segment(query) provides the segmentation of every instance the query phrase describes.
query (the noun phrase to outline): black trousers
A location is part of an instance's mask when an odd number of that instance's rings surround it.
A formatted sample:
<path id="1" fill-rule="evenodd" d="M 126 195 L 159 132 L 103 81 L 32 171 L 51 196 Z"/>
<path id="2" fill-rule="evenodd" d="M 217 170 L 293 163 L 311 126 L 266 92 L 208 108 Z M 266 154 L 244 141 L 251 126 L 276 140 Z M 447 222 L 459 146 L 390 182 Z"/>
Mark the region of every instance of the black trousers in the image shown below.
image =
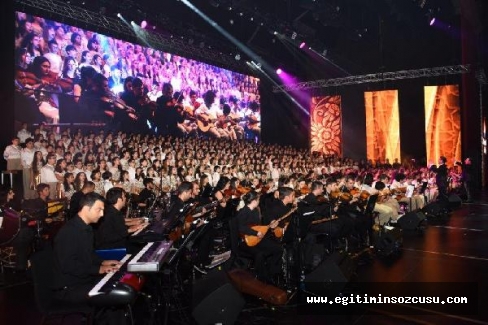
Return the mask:
<path id="1" fill-rule="evenodd" d="M 16 264 L 15 266 L 16 270 L 27 270 L 27 264 L 29 255 L 32 249 L 33 243 L 35 236 L 35 231 L 33 228 L 29 228 L 25 227 L 26 228 L 21 228 L 17 236 L 12 243 L 16 255 L 15 260 Z"/>
<path id="2" fill-rule="evenodd" d="M 258 278 L 265 281 L 269 280 L 274 276 L 280 273 L 282 269 L 281 265 L 282 263 L 282 259 L 283 249 L 280 243 L 268 237 L 264 237 L 259 243 L 258 245 L 251 247 L 247 246 L 244 242 L 241 242 L 239 248 L 243 251 L 253 256 L 255 268 Z"/>
<path id="3" fill-rule="evenodd" d="M 93 310 L 92 314 L 94 315 L 94 324 L 101 325 L 123 325 L 127 324 L 125 313 L 125 306 L 101 307 L 94 307 L 90 305 L 88 294 L 89 292 L 98 281 L 91 283 L 77 285 L 56 291 L 55 296 L 56 299 L 70 304 L 71 305 Z"/>

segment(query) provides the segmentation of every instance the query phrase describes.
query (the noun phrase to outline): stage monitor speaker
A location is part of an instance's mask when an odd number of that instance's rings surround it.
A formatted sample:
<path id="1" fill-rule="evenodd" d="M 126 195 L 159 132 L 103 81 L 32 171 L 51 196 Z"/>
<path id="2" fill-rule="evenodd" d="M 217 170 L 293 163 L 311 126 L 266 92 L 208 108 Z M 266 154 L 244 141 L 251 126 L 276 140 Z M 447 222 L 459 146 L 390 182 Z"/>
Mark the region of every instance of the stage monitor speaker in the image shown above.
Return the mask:
<path id="1" fill-rule="evenodd" d="M 432 202 L 428 204 L 421 210 L 428 216 L 436 217 L 442 215 L 445 209 L 441 204 L 440 202 Z"/>
<path id="2" fill-rule="evenodd" d="M 388 229 L 384 228 L 379 231 L 375 232 L 374 241 L 375 239 L 375 248 L 378 254 L 384 257 L 390 256 L 400 252 L 403 241 L 403 237 L 402 230 L 398 228 Z"/>
<path id="3" fill-rule="evenodd" d="M 324 296 L 338 296 L 344 288 L 355 271 L 357 266 L 355 261 L 349 257 L 338 253 L 334 253 L 323 262 L 314 270 L 305 277 L 305 290 L 314 294 Z"/>
<path id="4" fill-rule="evenodd" d="M 426 218 L 423 212 L 418 211 L 416 212 L 410 212 L 399 218 L 397 222 L 400 227 L 404 230 L 414 230 L 418 228 L 422 221 L 423 222 Z"/>
<path id="5" fill-rule="evenodd" d="M 460 196 L 456 194 L 452 193 L 454 194 L 450 194 L 448 200 L 449 198 L 449 207 L 452 208 L 458 208 L 461 206 L 462 202 L 462 200 Z"/>
<path id="6" fill-rule="evenodd" d="M 224 271 L 215 270 L 205 275 L 207 276 L 194 284 L 193 289 L 192 305 L 193 305 L 192 315 L 199 325 L 204 325 L 220 323 L 223 324 L 234 324 L 244 306 L 245 302 L 241 294 L 233 286 Z"/>

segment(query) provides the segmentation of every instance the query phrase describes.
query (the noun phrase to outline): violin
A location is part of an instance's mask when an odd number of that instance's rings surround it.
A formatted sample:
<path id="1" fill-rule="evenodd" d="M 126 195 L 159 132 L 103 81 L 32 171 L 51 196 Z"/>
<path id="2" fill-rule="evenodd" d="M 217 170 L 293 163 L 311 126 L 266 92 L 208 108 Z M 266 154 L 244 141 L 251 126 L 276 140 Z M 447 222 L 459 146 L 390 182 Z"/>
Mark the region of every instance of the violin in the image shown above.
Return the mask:
<path id="1" fill-rule="evenodd" d="M 114 93 L 109 92 L 104 95 L 104 96 L 100 97 L 100 100 L 104 102 L 112 104 L 116 107 L 120 109 L 125 110 L 130 118 L 133 120 L 138 120 L 139 117 L 135 109 L 127 105 L 123 100 L 116 97 Z"/>
<path id="2" fill-rule="evenodd" d="M 240 195 L 244 195 L 251 191 L 252 189 L 248 187 L 243 187 L 245 186 L 238 185 L 237 190 L 239 194 L 240 192 Z"/>
<path id="3" fill-rule="evenodd" d="M 230 188 L 223 191 L 224 198 L 227 200 L 234 197 L 240 197 L 241 195 L 237 189 L 233 188 Z"/>
<path id="4" fill-rule="evenodd" d="M 322 203 L 327 203 L 330 201 L 323 195 L 318 196 L 316 197 L 317 201 L 317 202 Z"/>
<path id="5" fill-rule="evenodd" d="M 301 195 L 306 195 L 310 193 L 310 188 L 306 185 L 299 190 Z"/>
<path id="6" fill-rule="evenodd" d="M 138 99 L 138 104 L 141 106 L 148 106 L 152 109 L 155 110 L 157 107 L 157 103 L 153 101 L 152 102 L 147 94 L 142 96 Z"/>
<path id="7" fill-rule="evenodd" d="M 16 71 L 16 79 L 24 86 L 30 85 L 31 86 L 37 84 L 41 84 L 55 87 L 57 86 L 61 87 L 63 91 L 71 91 L 73 87 L 73 80 L 69 78 L 61 78 L 56 74 L 50 71 L 49 74 L 39 79 L 35 74 L 31 72 L 21 71 Z"/>

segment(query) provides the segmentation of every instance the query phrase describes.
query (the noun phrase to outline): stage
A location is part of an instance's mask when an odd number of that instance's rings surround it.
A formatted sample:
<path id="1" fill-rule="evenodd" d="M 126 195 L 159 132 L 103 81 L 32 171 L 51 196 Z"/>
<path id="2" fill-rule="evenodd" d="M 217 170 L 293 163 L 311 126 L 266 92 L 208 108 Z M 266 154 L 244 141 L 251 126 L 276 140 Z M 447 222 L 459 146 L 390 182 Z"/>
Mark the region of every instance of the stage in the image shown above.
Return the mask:
<path id="1" fill-rule="evenodd" d="M 297 316 L 295 306 L 288 305 L 272 308 L 261 301 L 245 296 L 246 303 L 235 324 L 322 324 L 326 323 L 353 324 L 488 324 L 488 314 L 486 307 L 488 300 L 488 281 L 486 277 L 488 273 L 488 201 L 484 199 L 471 204 L 464 204 L 445 218 L 428 221 L 423 233 L 418 231 L 404 232 L 403 249 L 399 256 L 383 259 L 376 257 L 369 263 L 358 266 L 354 281 L 361 282 L 381 282 L 382 287 L 388 281 L 392 286 L 403 283 L 419 282 L 418 286 L 422 286 L 422 282 L 448 282 L 455 283 L 478 282 L 478 315 L 451 315 L 439 314 L 427 315 L 429 310 L 404 307 L 402 315 L 391 315 L 380 307 L 374 311 L 380 315 L 355 314 L 334 317 L 316 316 L 311 317 Z M 0 290 L 0 324 L 38 324 L 42 316 L 37 310 L 32 285 L 23 275 L 13 274 L 7 269 L 5 273 L 5 283 Z M 178 313 L 170 313 L 170 324 L 183 324 Z M 140 315 L 135 311 L 135 324 L 145 324 L 147 315 Z M 79 320 L 79 316 L 70 316 L 65 319 L 64 324 L 76 324 Z M 191 306 L 180 311 L 189 318 L 191 324 L 195 323 L 191 318 Z"/>

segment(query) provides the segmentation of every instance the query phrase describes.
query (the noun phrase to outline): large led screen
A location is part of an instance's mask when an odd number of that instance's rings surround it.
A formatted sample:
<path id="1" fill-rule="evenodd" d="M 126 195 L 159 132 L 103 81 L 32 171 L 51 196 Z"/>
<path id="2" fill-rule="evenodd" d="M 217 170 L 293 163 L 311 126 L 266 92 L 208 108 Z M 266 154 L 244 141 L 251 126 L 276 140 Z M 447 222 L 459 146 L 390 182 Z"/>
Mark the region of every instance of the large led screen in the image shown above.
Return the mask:
<path id="1" fill-rule="evenodd" d="M 341 100 L 341 96 L 324 96 L 322 97 L 313 97 L 311 101 L 311 138 L 311 151 L 322 153 L 328 155 L 334 155 L 338 157 L 342 157 L 342 121 Z"/>
<path id="2" fill-rule="evenodd" d="M 157 113 L 161 107 L 178 108 L 178 112 L 185 120 L 177 125 L 181 131 L 207 133 L 211 136 L 260 140 L 260 112 L 259 79 L 173 54 L 131 43 L 87 30 L 23 13 L 17 11 L 15 40 L 16 88 L 15 115 L 18 122 L 55 124 L 64 123 L 101 123 L 108 127 L 133 132 L 163 134 L 167 131 L 167 116 Z"/>
<path id="3" fill-rule="evenodd" d="M 400 144 L 399 117 L 398 90 L 386 90 L 384 91 L 365 92 L 366 122 L 367 158 L 376 161 L 385 162 L 387 158 L 391 164 L 396 159 L 400 160 Z"/>
<path id="4" fill-rule="evenodd" d="M 441 86 L 424 86 L 425 100 L 425 129 L 426 137 L 427 159 L 428 163 L 433 164 L 438 164 L 439 156 L 445 156 L 451 166 L 457 161 L 461 161 L 461 124 L 459 98 L 459 89 L 458 85 L 445 85 Z"/>

